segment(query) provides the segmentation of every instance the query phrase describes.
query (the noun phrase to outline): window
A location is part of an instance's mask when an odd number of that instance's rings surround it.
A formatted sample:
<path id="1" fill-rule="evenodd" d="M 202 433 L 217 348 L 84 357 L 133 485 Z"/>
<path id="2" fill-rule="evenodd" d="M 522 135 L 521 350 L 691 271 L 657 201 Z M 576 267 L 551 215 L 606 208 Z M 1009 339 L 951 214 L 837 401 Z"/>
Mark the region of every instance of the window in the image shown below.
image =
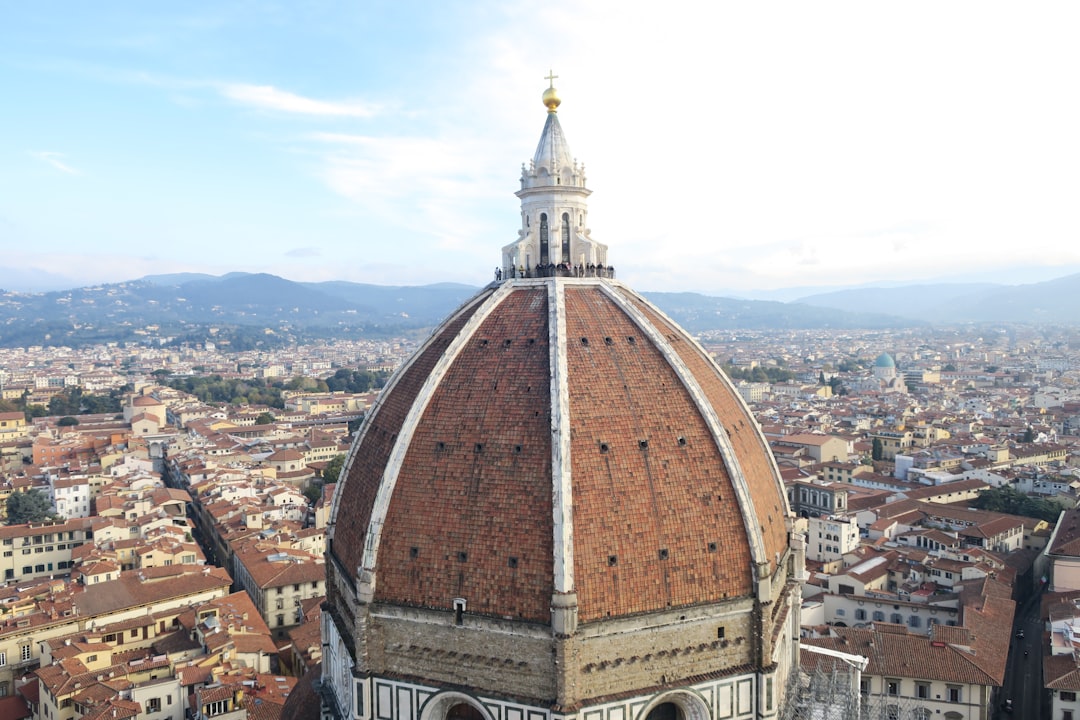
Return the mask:
<path id="1" fill-rule="evenodd" d="M 20 647 L 20 660 L 25 662 L 31 659 L 31 644 L 26 644 L 21 646 Z"/>
<path id="2" fill-rule="evenodd" d="M 1072 710 L 1063 710 L 1062 720 L 1073 720 L 1073 714 Z"/>
<path id="3" fill-rule="evenodd" d="M 0 652 L 0 667 L 4 667 L 7 663 L 6 658 L 6 652 Z"/>
<path id="4" fill-rule="evenodd" d="M 919 616 L 913 615 L 909 616 L 908 623 L 909 627 L 914 628 L 919 628 L 921 625 L 921 620 Z"/>
<path id="5" fill-rule="evenodd" d="M 947 691 L 947 698 L 949 702 L 958 703 L 962 702 L 962 696 L 961 687 L 957 686 L 948 686 Z"/>
<path id="6" fill-rule="evenodd" d="M 900 681 L 897 679 L 885 679 L 886 687 L 886 694 L 890 696 L 899 696 L 900 692 Z"/>
<path id="7" fill-rule="evenodd" d="M 1062 691 L 1060 694 L 1060 700 L 1068 702 L 1076 702 L 1076 692 L 1072 691 Z"/>
<path id="8" fill-rule="evenodd" d="M 900 613 L 892 613 L 890 617 L 890 622 L 894 624 L 903 624 L 903 618 Z"/>
<path id="9" fill-rule="evenodd" d="M 161 711 L 161 698 L 149 698 L 146 705 L 148 713 L 153 713 Z"/>
<path id="10" fill-rule="evenodd" d="M 880 622 L 884 621 L 884 611 L 874 611 L 872 615 L 873 621 Z"/>
<path id="11" fill-rule="evenodd" d="M 846 616 L 846 610 L 843 608 L 837 608 L 835 612 L 837 616 L 842 617 Z"/>
<path id="12" fill-rule="evenodd" d="M 97 660 L 97 656 L 98 655 L 95 654 L 87 656 L 86 661 L 89 663 L 96 662 Z"/>
<path id="13" fill-rule="evenodd" d="M 932 714 L 930 709 L 923 707 L 919 707 L 914 710 L 912 714 L 913 720 L 931 720 Z"/>
<path id="14" fill-rule="evenodd" d="M 900 710 L 898 705 L 892 704 L 886 706 L 886 720 L 899 720 L 900 716 Z"/>
<path id="15" fill-rule="evenodd" d="M 860 608 L 855 610 L 855 616 L 856 620 L 866 620 L 867 614 L 865 610 Z"/>
<path id="16" fill-rule="evenodd" d="M 916 684 L 916 697 L 920 699 L 930 699 L 930 687 L 929 683 L 924 683 L 920 682 Z"/>

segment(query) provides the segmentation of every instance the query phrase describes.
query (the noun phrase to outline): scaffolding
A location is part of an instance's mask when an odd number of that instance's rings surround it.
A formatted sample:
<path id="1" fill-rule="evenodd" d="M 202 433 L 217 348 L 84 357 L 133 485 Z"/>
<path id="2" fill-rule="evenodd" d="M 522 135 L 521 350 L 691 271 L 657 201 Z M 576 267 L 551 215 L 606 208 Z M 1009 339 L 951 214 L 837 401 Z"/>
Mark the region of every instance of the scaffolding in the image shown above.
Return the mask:
<path id="1" fill-rule="evenodd" d="M 802 644 L 801 651 L 811 653 L 816 656 L 812 662 L 803 663 L 800 671 L 791 675 L 788 683 L 785 706 L 779 716 L 783 720 L 930 720 L 931 716 L 929 709 L 918 704 L 919 700 L 895 696 L 869 695 L 861 692 L 862 674 L 869 660 L 865 657 Z"/>

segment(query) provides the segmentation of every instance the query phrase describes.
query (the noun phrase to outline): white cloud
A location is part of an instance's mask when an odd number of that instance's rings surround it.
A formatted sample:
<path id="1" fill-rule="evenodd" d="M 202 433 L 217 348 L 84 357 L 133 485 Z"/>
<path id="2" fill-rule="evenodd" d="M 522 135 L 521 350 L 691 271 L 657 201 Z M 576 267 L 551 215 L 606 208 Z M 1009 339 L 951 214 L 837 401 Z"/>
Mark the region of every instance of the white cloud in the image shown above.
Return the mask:
<path id="1" fill-rule="evenodd" d="M 385 224 L 431 238 L 436 246 L 461 256 L 479 252 L 481 256 L 495 257 L 500 246 L 497 241 L 489 247 L 477 243 L 477 237 L 499 237 L 500 229 L 491 226 L 489 208 L 508 197 L 507 209 L 512 213 L 513 196 L 505 191 L 505 176 L 514 171 L 500 166 L 485 149 L 483 141 L 468 138 L 448 139 L 413 137 L 381 137 L 332 133 L 316 133 L 310 136 L 320 146 L 318 175 L 330 188 Z M 501 228 L 503 236 L 512 237 L 515 227 Z M 393 252 L 400 260 L 403 251 L 394 245 Z"/>
<path id="2" fill-rule="evenodd" d="M 41 151 L 31 151 L 30 155 L 48 164 L 54 168 L 69 175 L 81 175 L 80 171 L 72 167 L 63 161 L 65 157 L 64 153 Z"/>
<path id="3" fill-rule="evenodd" d="M 381 110 L 378 105 L 351 101 L 330 102 L 305 97 L 267 85 L 228 84 L 220 87 L 220 92 L 226 97 L 238 103 L 264 109 L 296 114 L 320 116 L 370 118 L 376 116 Z"/>

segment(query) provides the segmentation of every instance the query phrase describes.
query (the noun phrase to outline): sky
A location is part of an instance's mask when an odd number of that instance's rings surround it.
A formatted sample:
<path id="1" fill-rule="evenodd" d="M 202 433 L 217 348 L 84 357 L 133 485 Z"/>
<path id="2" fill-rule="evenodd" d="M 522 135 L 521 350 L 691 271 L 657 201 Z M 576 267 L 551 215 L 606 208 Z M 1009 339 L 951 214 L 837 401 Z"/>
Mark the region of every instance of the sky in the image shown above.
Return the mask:
<path id="1" fill-rule="evenodd" d="M 3 3 L 0 13 L 0 288 L 19 290 L 118 282 L 161 273 L 266 272 L 302 281 L 342 280 L 388 285 L 485 284 L 520 225 L 518 190 L 521 165 L 532 157 L 546 116 L 541 99 L 551 69 L 562 101 L 558 116 L 574 154 L 586 166 L 591 237 L 606 243 L 620 278 L 641 291 L 690 291 L 747 297 L 820 288 L 950 281 L 1034 282 L 1080 271 L 1080 3 L 916 2 L 735 3 L 472 0 L 127 2 L 65 2 Z"/>

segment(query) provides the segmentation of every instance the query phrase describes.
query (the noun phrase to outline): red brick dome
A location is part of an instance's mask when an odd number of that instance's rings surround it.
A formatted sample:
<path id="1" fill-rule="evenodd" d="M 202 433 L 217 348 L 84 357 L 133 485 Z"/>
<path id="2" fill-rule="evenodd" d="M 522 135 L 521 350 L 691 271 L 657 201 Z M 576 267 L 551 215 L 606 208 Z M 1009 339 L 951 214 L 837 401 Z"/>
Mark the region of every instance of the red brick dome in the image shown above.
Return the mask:
<path id="1" fill-rule="evenodd" d="M 788 548 L 786 495 L 764 438 L 732 385 L 688 334 L 636 293 L 617 282 L 590 278 L 514 279 L 487 287 L 452 315 L 396 375 L 370 412 L 350 453 L 335 494 L 329 555 L 341 575 L 350 579 L 366 602 L 450 610 L 465 600 L 469 613 L 549 624 L 560 594 L 575 598 L 580 623 L 754 595 L 757 579 L 772 575 Z"/>

